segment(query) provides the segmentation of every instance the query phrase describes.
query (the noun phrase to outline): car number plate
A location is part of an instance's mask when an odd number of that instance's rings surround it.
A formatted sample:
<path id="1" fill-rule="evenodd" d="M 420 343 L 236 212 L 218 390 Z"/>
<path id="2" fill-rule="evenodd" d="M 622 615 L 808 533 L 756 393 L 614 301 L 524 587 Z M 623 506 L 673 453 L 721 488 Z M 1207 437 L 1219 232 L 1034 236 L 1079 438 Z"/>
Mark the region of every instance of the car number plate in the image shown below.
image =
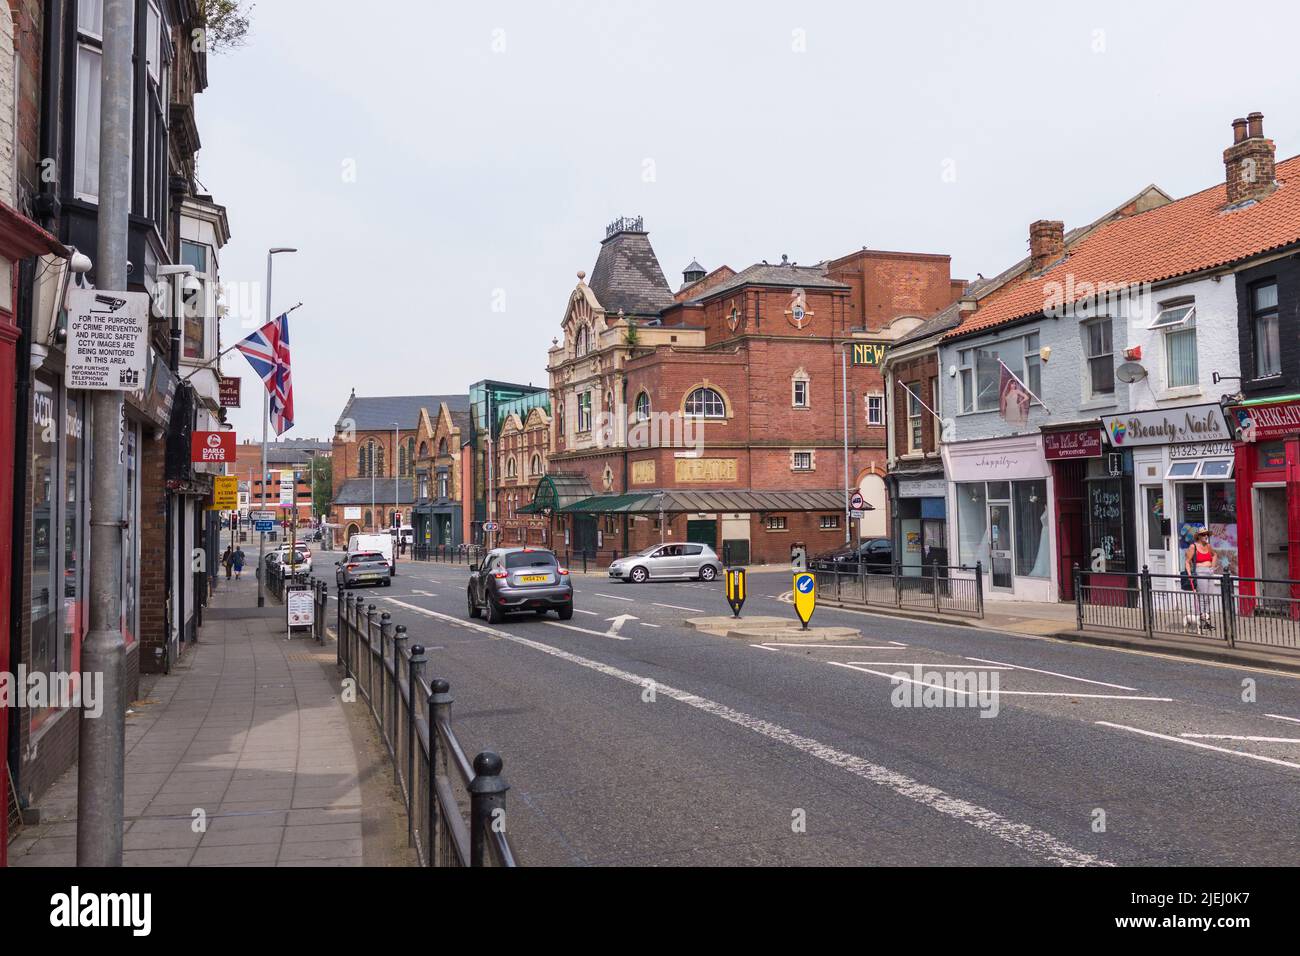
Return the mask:
<path id="1" fill-rule="evenodd" d="M 532 575 L 525 575 L 521 576 L 520 580 L 525 583 L 533 583 L 546 582 L 549 577 L 548 575 L 534 574 Z"/>

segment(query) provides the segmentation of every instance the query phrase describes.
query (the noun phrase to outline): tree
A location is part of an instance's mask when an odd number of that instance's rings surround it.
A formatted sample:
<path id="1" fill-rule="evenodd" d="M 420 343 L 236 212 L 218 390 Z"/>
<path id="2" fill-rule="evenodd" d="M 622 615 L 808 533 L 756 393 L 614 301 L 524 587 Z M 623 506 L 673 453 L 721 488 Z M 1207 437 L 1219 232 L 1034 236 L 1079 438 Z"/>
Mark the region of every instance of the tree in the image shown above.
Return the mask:
<path id="1" fill-rule="evenodd" d="M 201 17 L 205 27 L 204 41 L 208 52 L 219 53 L 242 47 L 247 40 L 251 27 L 250 19 L 254 5 L 243 0 L 199 0 Z"/>
<path id="2" fill-rule="evenodd" d="M 332 459 L 327 456 L 314 456 L 312 467 L 314 474 L 314 480 L 313 511 L 319 515 L 327 515 L 333 498 L 332 479 Z"/>

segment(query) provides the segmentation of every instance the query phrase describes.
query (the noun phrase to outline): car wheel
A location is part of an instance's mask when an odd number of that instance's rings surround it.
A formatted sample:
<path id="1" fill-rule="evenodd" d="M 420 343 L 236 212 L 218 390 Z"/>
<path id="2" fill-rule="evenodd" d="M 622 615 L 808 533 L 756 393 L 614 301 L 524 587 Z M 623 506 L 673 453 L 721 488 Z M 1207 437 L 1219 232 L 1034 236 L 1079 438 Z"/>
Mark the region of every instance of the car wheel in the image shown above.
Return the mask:
<path id="1" fill-rule="evenodd" d="M 562 608 L 557 611 L 559 619 L 562 621 L 566 621 L 571 619 L 573 615 L 573 610 L 570 606 L 565 608 Z"/>
<path id="2" fill-rule="evenodd" d="M 472 619 L 477 619 L 480 614 L 478 607 L 475 604 L 472 595 L 472 593 L 467 590 L 468 615 Z"/>
<path id="3" fill-rule="evenodd" d="M 711 565 L 706 565 L 701 568 L 700 575 L 700 580 L 707 582 L 713 581 L 717 575 L 716 569 Z"/>
<path id="4" fill-rule="evenodd" d="M 649 578 L 648 571 L 643 567 L 635 567 L 630 573 L 630 580 L 634 583 L 640 584 L 645 582 Z"/>
<path id="5" fill-rule="evenodd" d="M 383 582 L 384 586 L 386 587 L 390 587 L 392 583 L 392 579 L 388 579 Z"/>
<path id="6" fill-rule="evenodd" d="M 495 625 L 501 623 L 503 618 L 503 614 L 498 605 L 493 602 L 489 596 L 486 605 L 486 616 L 488 623 Z"/>

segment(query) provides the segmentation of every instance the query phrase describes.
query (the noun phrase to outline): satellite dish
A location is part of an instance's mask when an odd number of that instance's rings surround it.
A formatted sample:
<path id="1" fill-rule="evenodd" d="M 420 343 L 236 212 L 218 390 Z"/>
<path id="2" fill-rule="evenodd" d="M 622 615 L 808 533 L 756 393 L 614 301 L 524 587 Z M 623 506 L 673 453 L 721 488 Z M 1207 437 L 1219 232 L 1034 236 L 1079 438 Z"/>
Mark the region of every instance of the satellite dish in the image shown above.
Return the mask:
<path id="1" fill-rule="evenodd" d="M 1116 370 L 1116 377 L 1122 382 L 1126 384 L 1133 384 L 1147 377 L 1147 370 L 1140 364 L 1136 362 L 1125 362 L 1118 366 Z"/>

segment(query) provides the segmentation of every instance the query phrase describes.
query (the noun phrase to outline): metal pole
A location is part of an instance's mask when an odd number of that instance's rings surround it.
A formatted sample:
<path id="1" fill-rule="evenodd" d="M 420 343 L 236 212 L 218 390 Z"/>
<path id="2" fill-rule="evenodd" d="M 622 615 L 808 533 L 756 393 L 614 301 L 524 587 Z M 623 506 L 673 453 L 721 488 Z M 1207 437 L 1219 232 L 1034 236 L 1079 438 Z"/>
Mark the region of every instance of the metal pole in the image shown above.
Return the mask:
<path id="1" fill-rule="evenodd" d="M 846 348 L 850 343 L 841 343 L 842 373 L 842 402 L 843 424 L 844 488 L 845 514 L 845 541 L 846 545 L 852 544 L 852 540 L 850 527 L 852 523 L 850 505 L 849 474 L 848 412 L 847 363 L 847 352 Z"/>
<path id="2" fill-rule="evenodd" d="M 81 649 L 81 669 L 87 675 L 103 675 L 103 713 L 93 720 L 83 710 L 79 725 L 77 865 L 85 867 L 121 866 L 123 845 L 125 730 L 125 643 L 121 628 L 121 585 L 124 521 L 120 430 L 123 411 L 122 391 L 96 391 L 91 403 L 93 463 L 90 507 L 89 628 Z M 96 286 L 110 291 L 127 290 L 129 190 L 132 120 L 134 4 L 131 0 L 105 0 L 103 8 L 103 38 Z"/>
<path id="3" fill-rule="evenodd" d="M 262 441 L 261 446 L 261 479 L 263 508 L 265 508 L 267 482 L 267 454 L 269 411 L 269 391 L 263 387 Z M 256 577 L 258 582 L 257 607 L 265 607 L 265 598 L 263 576 L 263 565 L 265 553 L 265 532 L 260 532 L 257 571 Z M 265 321 L 269 324 L 271 320 L 272 298 L 272 275 L 273 253 L 268 250 L 267 259 L 267 284 L 265 308 Z"/>

